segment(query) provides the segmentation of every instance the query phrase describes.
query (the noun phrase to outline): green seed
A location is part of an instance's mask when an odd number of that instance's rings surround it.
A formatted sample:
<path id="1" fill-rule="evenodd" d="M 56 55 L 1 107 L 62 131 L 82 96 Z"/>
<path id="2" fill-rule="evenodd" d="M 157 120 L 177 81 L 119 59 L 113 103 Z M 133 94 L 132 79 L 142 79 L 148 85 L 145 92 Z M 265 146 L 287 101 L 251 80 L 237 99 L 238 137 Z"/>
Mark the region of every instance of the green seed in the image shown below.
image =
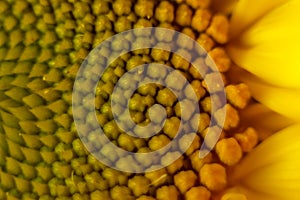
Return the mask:
<path id="1" fill-rule="evenodd" d="M 65 178 L 70 177 L 72 170 L 70 165 L 66 163 L 58 162 L 54 162 L 52 166 L 52 170 L 55 176 L 59 178 Z"/>
<path id="2" fill-rule="evenodd" d="M 29 46 L 25 47 L 25 48 L 22 53 L 19 59 L 21 61 L 36 59 L 39 55 L 40 51 L 38 46 L 36 45 L 33 45 Z"/>
<path id="3" fill-rule="evenodd" d="M 57 160 L 57 154 L 55 152 L 49 151 L 41 151 L 41 156 L 44 162 L 45 162 L 50 165 Z"/>
<path id="4" fill-rule="evenodd" d="M 55 43 L 56 41 L 57 43 L 57 37 L 55 32 L 53 31 L 47 31 L 44 35 L 43 33 L 43 37 L 40 41 L 39 44 L 41 47 L 45 47 L 50 46 L 50 45 Z"/>
<path id="5" fill-rule="evenodd" d="M 69 65 L 69 57 L 68 55 L 60 54 L 56 56 L 55 59 L 53 67 L 58 68 L 60 68 L 65 67 Z"/>
<path id="6" fill-rule="evenodd" d="M 42 148 L 42 143 L 40 141 L 38 136 L 34 135 L 25 134 L 21 134 L 22 138 L 23 138 L 24 142 L 28 148 L 39 149 L 41 146 Z"/>
<path id="7" fill-rule="evenodd" d="M 9 9 L 9 3 L 6 1 L 0 1 L 0 14 L 2 14 Z"/>
<path id="8" fill-rule="evenodd" d="M 23 1 L 16 1 L 13 6 L 12 10 L 13 14 L 19 17 L 21 17 L 24 12 L 28 7 L 28 5 L 29 7 L 28 2 L 21 0 Z"/>
<path id="9" fill-rule="evenodd" d="M 13 30 L 10 34 L 9 43 L 11 48 L 12 47 L 13 47 L 17 45 L 23 41 L 24 40 L 24 36 L 22 31 L 19 29 L 15 30 Z"/>
<path id="10" fill-rule="evenodd" d="M 23 14 L 23 15 L 21 23 L 21 28 L 23 28 L 27 27 L 35 22 L 37 21 L 35 20 L 37 20 L 35 16 L 32 12 L 30 12 Z"/>
<path id="11" fill-rule="evenodd" d="M 47 87 L 47 83 L 41 79 L 39 78 L 37 78 L 35 79 L 29 83 L 27 85 L 28 88 L 33 91 L 41 91 Z"/>
<path id="12" fill-rule="evenodd" d="M 15 180 L 16 187 L 18 190 L 18 191 L 22 193 L 29 192 L 31 191 L 31 185 L 29 181 L 22 178 L 14 177 L 14 182 Z"/>
<path id="13" fill-rule="evenodd" d="M 37 64 L 34 64 L 29 74 L 30 79 L 31 78 L 36 77 L 42 77 L 48 70 L 48 66 L 45 64 L 39 63 L 35 63 Z"/>
<path id="14" fill-rule="evenodd" d="M 6 16 L 6 17 L 3 24 L 4 29 L 8 32 L 9 32 L 18 24 L 18 20 L 13 16 L 9 15 L 10 16 Z"/>
<path id="15" fill-rule="evenodd" d="M 44 74 L 43 80 L 49 82 L 60 82 L 60 81 L 62 78 L 62 72 L 60 70 L 56 69 L 51 69 L 45 76 Z"/>
<path id="16" fill-rule="evenodd" d="M 37 175 L 37 173 L 35 167 L 32 166 L 25 163 L 19 163 L 22 173 L 26 179 L 30 180 L 36 177 Z"/>
<path id="17" fill-rule="evenodd" d="M 37 58 L 37 62 L 41 63 L 44 62 L 51 60 L 54 56 L 53 50 L 51 49 L 42 49 L 39 56 Z"/>
<path id="18" fill-rule="evenodd" d="M 18 74 L 26 74 L 30 73 L 32 67 L 32 63 L 29 61 L 18 61 L 18 62 L 15 67 L 13 71 L 13 73 Z"/>
<path id="19" fill-rule="evenodd" d="M 34 165 L 38 163 L 42 160 L 40 152 L 38 150 L 30 149 L 32 148 L 22 147 L 21 150 L 24 155 L 25 159 L 24 157 L 25 162 L 27 162 L 29 164 Z"/>
<path id="20" fill-rule="evenodd" d="M 68 108 L 67 104 L 63 100 L 59 99 L 60 100 L 55 101 L 47 106 L 47 108 L 48 108 L 52 111 L 58 114 L 61 114 L 66 112 Z"/>
<path id="21" fill-rule="evenodd" d="M 1 184 L 5 189 L 11 189 L 15 187 L 15 185 L 14 180 L 12 175 L 6 173 L 1 170 L 0 172 L 0 176 Z"/>
<path id="22" fill-rule="evenodd" d="M 7 154 L 5 150 L 4 150 L 2 146 L 0 149 L 0 166 L 4 167 L 6 164 L 6 160 Z"/>
<path id="23" fill-rule="evenodd" d="M 55 90 L 61 91 L 65 93 L 62 95 L 67 94 L 68 96 L 68 93 L 66 92 L 72 91 L 73 87 L 73 83 L 72 80 L 71 80 L 67 78 L 63 80 L 56 84 L 55 85 Z"/>
<path id="24" fill-rule="evenodd" d="M 0 107 L 4 109 L 2 110 L 9 111 L 9 108 L 12 107 L 16 107 L 20 106 L 20 103 L 15 101 L 11 99 L 6 99 L 0 102 Z"/>
<path id="25" fill-rule="evenodd" d="M 19 120 L 14 116 L 6 112 L 2 111 L 0 111 L 1 117 L 4 124 L 10 127 L 15 128 L 19 128 L 18 126 L 18 122 Z"/>
<path id="26" fill-rule="evenodd" d="M 19 124 L 22 130 L 23 131 L 27 134 L 31 134 L 33 135 L 39 133 L 39 130 L 37 126 L 36 126 L 34 121 L 20 121 Z"/>
<path id="27" fill-rule="evenodd" d="M 0 89 L 3 90 L 7 90 L 11 88 L 12 88 L 11 82 L 12 83 L 14 79 L 14 78 L 10 76 L 3 76 L 5 77 L 1 77 L 0 80 Z M 6 95 L 2 94 L 4 95 L 3 97 Z"/>
<path id="28" fill-rule="evenodd" d="M 9 111 L 20 120 L 23 121 L 27 120 L 31 120 L 35 119 L 34 115 L 31 114 L 33 113 L 30 113 L 27 107 L 23 106 L 21 107 L 14 107 L 8 108 Z"/>
<path id="29" fill-rule="evenodd" d="M 51 167 L 45 164 L 42 164 L 42 163 L 38 165 L 35 168 L 37 171 L 38 176 L 42 178 L 44 181 L 48 181 L 53 178 L 54 175 L 53 174 Z"/>
<path id="30" fill-rule="evenodd" d="M 34 29 L 27 31 L 25 35 L 25 39 L 24 43 L 27 47 L 28 46 L 34 43 L 39 40 L 40 36 L 39 32 L 35 29 Z"/>
<path id="31" fill-rule="evenodd" d="M 2 125 L 5 133 L 6 137 L 13 142 L 19 144 L 19 145 L 23 145 L 24 143 L 24 141 L 20 133 L 20 130 L 18 129 L 12 128 L 8 126 L 4 125 Z"/>
<path id="32" fill-rule="evenodd" d="M 53 133 L 56 131 L 57 127 L 56 123 L 52 120 L 46 120 L 44 121 L 37 121 L 36 124 L 37 127 L 41 129 L 40 130 L 46 133 L 52 134 Z"/>
<path id="33" fill-rule="evenodd" d="M 0 49 L 0 61 L 3 61 L 4 60 L 6 55 L 8 51 L 9 50 L 5 47 L 3 47 L 1 48 Z M 1 43 L 1 40 L 0 42 Z M 0 45 L 1 47 L 1 44 Z"/>
<path id="34" fill-rule="evenodd" d="M 69 51 L 73 48 L 73 44 L 72 40 L 68 39 L 65 39 L 65 40 L 58 42 L 58 43 L 55 47 L 55 52 L 58 53 L 65 53 Z"/>
<path id="35" fill-rule="evenodd" d="M 21 87 L 25 88 L 27 84 L 28 84 L 30 80 L 27 75 L 18 75 L 11 84 L 15 86 Z"/>
<path id="36" fill-rule="evenodd" d="M 19 45 L 14 47 L 13 47 L 9 49 L 5 57 L 5 60 L 14 60 L 18 59 L 23 52 L 23 48 L 25 48 L 21 45 Z"/>
<path id="37" fill-rule="evenodd" d="M 67 144 L 71 143 L 74 139 L 75 137 L 75 133 L 71 132 L 67 132 L 62 129 L 58 129 L 58 130 L 55 134 L 59 139 L 61 141 Z"/>
<path id="38" fill-rule="evenodd" d="M 23 98 L 22 101 L 27 105 L 32 108 L 40 106 L 44 104 L 44 102 L 42 98 L 35 94 L 30 94 L 32 95 L 29 95 Z"/>
<path id="39" fill-rule="evenodd" d="M 24 156 L 20 148 L 19 144 L 17 144 L 9 140 L 7 140 L 8 148 L 9 155 L 13 158 L 14 158 L 20 161 L 24 160 Z"/>
<path id="40" fill-rule="evenodd" d="M 52 13 L 46 13 L 43 15 L 43 19 L 46 24 L 55 24 L 55 18 Z"/>
<path id="41" fill-rule="evenodd" d="M 72 122 L 72 118 L 67 114 L 61 114 L 63 115 L 56 116 L 54 119 L 55 123 L 56 122 L 63 127 L 67 129 L 69 128 Z"/>
<path id="42" fill-rule="evenodd" d="M 59 99 L 61 97 L 61 93 L 53 88 L 51 87 L 47 88 L 46 88 L 39 91 L 36 93 L 39 95 L 44 99 L 49 102 L 52 102 Z"/>
<path id="43" fill-rule="evenodd" d="M 17 175 L 21 173 L 21 168 L 20 170 L 19 162 L 16 160 L 10 157 L 6 157 L 6 168 L 7 172 L 13 175 Z"/>
<path id="44" fill-rule="evenodd" d="M 38 196 L 42 197 L 40 199 L 44 199 L 42 198 L 44 196 L 42 195 L 48 194 L 50 193 L 49 188 L 47 184 L 35 181 L 32 181 L 31 183 L 33 188 L 33 192 L 34 192 L 39 195 Z M 46 200 L 51 199 L 50 197 Z"/>
<path id="45" fill-rule="evenodd" d="M 51 135 L 46 135 L 44 136 L 40 136 L 40 140 L 44 145 L 45 146 L 49 147 L 50 149 L 54 149 L 55 147 L 58 143 L 59 142 L 57 138 L 55 137 L 57 136 Z"/>

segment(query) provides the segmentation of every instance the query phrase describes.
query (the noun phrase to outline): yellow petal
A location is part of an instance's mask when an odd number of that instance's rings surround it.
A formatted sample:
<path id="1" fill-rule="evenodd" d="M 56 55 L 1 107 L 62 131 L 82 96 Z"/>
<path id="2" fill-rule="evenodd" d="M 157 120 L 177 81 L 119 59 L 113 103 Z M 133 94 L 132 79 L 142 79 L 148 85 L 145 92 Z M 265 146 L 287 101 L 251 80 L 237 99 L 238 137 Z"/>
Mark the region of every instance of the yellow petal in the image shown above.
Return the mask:
<path id="1" fill-rule="evenodd" d="M 234 8 L 236 5 L 238 1 L 239 0 L 212 0 L 211 5 L 212 10 L 219 12 L 221 12 L 227 14 L 231 13 Z"/>
<path id="2" fill-rule="evenodd" d="M 228 199 L 224 198 L 229 194 L 239 194 L 242 196 L 240 197 L 245 196 L 247 200 L 281 200 L 283 199 L 279 199 L 274 196 L 266 194 L 256 191 L 255 191 L 240 184 L 232 188 L 230 188 L 223 193 L 225 194 L 222 194 L 222 198 L 221 200 L 225 199 L 226 200 L 230 200 L 227 198 Z M 245 198 L 241 198 L 239 199 L 243 199 Z"/>
<path id="3" fill-rule="evenodd" d="M 282 2 L 281 0 L 277 1 L 273 1 L 269 0 L 268 2 L 276 8 L 268 12 L 260 18 L 253 20 L 250 16 L 248 20 L 243 21 L 244 12 L 238 13 L 232 20 L 232 27 L 231 31 L 235 33 L 239 32 L 239 26 L 245 26 L 245 24 L 250 23 L 243 32 L 233 38 L 227 47 L 228 53 L 235 63 L 266 81 L 274 85 L 285 87 L 300 88 L 300 83 L 299 79 L 300 73 L 300 61 L 299 57 L 300 37 L 300 29 L 297 27 L 300 19 L 300 1 L 296 0 L 290 0 L 282 5 L 278 6 L 278 2 Z M 253 12 L 258 12 L 250 6 L 245 14 L 246 16 Z M 260 7 L 251 1 L 251 4 L 261 10 Z M 235 22 L 239 19 L 238 17 L 242 18 L 239 22 Z M 240 1 L 245 4 L 249 1 Z M 263 1 L 266 5 L 266 0 Z"/>
<path id="4" fill-rule="evenodd" d="M 258 103 L 250 105 L 241 111 L 240 112 L 240 118 L 243 119 L 243 124 L 244 122 L 246 126 L 250 126 L 254 128 L 258 133 L 259 138 L 260 140 L 264 140 L 275 132 L 276 132 L 286 127 L 295 123 L 296 122 L 283 116 L 271 110 L 265 106 L 259 103 Z"/>
<path id="5" fill-rule="evenodd" d="M 231 72 L 232 72 L 231 76 L 233 76 L 237 79 L 247 84 L 253 97 L 260 102 L 270 108 L 270 109 L 296 121 L 300 121 L 300 89 L 291 89 L 273 86 L 264 82 L 260 79 L 242 69 L 238 68 L 233 68 Z"/>
<path id="6" fill-rule="evenodd" d="M 236 35 L 240 34 L 246 29 L 274 9 L 279 6 L 289 1 L 290 0 L 239 0 L 235 7 L 233 12 L 232 14 L 230 26 L 230 34 L 233 39 Z"/>
<path id="7" fill-rule="evenodd" d="M 295 200 L 300 199 L 300 159 L 300 123 L 286 128 L 276 133 L 263 142 L 243 159 L 231 172 L 231 176 L 233 182 L 237 183 L 237 185 L 241 185 L 250 190 L 263 194 L 273 196 L 281 200 Z"/>

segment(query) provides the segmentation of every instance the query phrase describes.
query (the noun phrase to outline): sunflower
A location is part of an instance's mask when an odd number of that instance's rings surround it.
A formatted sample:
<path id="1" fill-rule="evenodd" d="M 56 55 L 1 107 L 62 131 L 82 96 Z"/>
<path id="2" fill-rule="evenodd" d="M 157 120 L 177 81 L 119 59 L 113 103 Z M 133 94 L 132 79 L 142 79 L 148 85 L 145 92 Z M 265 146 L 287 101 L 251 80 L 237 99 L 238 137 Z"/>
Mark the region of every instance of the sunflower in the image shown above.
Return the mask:
<path id="1" fill-rule="evenodd" d="M 253 0 L 61 0 L 0 0 L 0 199 L 35 199 L 150 200 L 209 199 L 270 200 L 300 199 L 299 193 L 300 177 L 298 171 L 299 137 L 297 133 L 300 129 L 299 94 L 297 47 L 299 42 L 299 31 L 296 26 L 300 1 L 294 0 Z M 119 56 L 104 72 L 98 83 L 95 95 L 83 95 L 80 106 L 73 107 L 72 100 L 73 85 L 81 65 L 92 50 L 112 36 L 135 28 L 160 27 L 183 33 L 200 44 L 207 53 L 202 53 L 196 60 L 206 66 L 204 74 L 198 73 L 194 66 L 178 55 L 189 55 L 191 48 L 185 37 L 174 37 L 154 32 L 154 37 L 160 44 L 171 42 L 182 49 L 178 54 L 157 48 L 140 49 Z M 159 78 L 190 98 L 192 88 L 202 113 L 195 115 L 195 104 L 187 103 L 182 114 L 181 105 L 172 91 L 163 85 L 147 84 L 140 87 L 133 93 L 127 105 L 134 123 L 144 126 L 153 121 L 159 124 L 162 116 L 151 112 L 150 108 L 157 103 L 164 107 L 167 118 L 161 132 L 146 139 L 134 137 L 119 128 L 112 112 L 111 97 L 117 82 L 123 89 L 137 83 L 134 76 L 129 83 L 120 78 L 140 65 L 153 62 L 169 66 L 189 81 L 191 87 L 178 88 L 179 79 L 170 78 L 173 73 L 152 67 L 145 75 L 145 79 Z M 107 145 L 100 145 L 97 141 L 102 139 L 91 124 L 93 117 L 89 113 L 91 105 L 95 105 L 95 116 L 104 133 L 111 143 L 129 152 L 138 153 L 149 153 L 168 145 L 176 136 L 181 120 L 191 124 L 200 122 L 194 138 L 191 134 L 182 135 L 175 149 L 154 160 L 136 156 L 130 158 L 130 164 Z M 122 172 L 107 165 L 145 167 L 151 169 L 143 173 Z M 219 94 L 224 90 L 216 83 L 215 66 L 219 71 L 225 86 L 226 104 L 222 104 L 225 97 Z M 89 150 L 90 145 L 106 158 L 104 165 Z M 86 117 L 80 127 L 75 125 L 73 113 Z M 85 132 L 90 144 L 86 146 L 77 133 L 79 128 Z M 112 43 L 112 50 L 119 50 L 128 43 Z M 201 146 L 213 148 L 200 159 Z M 208 139 L 215 134 L 221 133 L 216 145 Z M 124 108 L 120 105 L 116 109 L 120 117 Z M 88 87 L 82 87 L 82 94 L 87 94 Z M 216 85 L 212 94 L 209 85 Z M 103 50 L 104 55 L 108 56 L 111 52 Z M 155 168 L 158 164 L 166 166 L 159 169 Z M 216 112 L 211 112 L 215 102 Z M 226 119 L 221 120 L 226 110 Z M 124 126 L 133 126 L 129 122 Z M 189 143 L 189 149 L 183 148 Z"/>

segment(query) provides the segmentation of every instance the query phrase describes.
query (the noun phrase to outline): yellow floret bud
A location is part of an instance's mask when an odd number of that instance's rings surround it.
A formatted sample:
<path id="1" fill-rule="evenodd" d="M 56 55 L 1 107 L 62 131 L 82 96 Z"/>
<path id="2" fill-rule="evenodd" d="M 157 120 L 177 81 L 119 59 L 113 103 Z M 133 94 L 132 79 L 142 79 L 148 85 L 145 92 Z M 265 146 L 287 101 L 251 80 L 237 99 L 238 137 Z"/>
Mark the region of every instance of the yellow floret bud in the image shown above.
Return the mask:
<path id="1" fill-rule="evenodd" d="M 228 39 L 229 22 L 226 16 L 219 14 L 218 14 L 213 17 L 210 27 L 207 29 L 207 33 L 213 37 L 217 42 L 223 44 L 227 42 L 228 40 Z"/>
<path id="2" fill-rule="evenodd" d="M 222 165 L 214 163 L 212 164 L 205 164 L 201 169 L 199 174 L 200 178 L 200 182 L 208 188 L 209 190 L 214 191 L 219 191 L 225 188 L 225 187 L 227 183 L 227 177 L 225 168 Z"/>
<path id="3" fill-rule="evenodd" d="M 162 165 L 167 166 L 167 170 L 169 174 L 173 174 L 175 173 L 183 167 L 184 163 L 183 157 L 182 155 L 181 157 L 179 152 L 168 152 L 161 160 Z M 175 159 L 173 158 L 176 158 L 179 157 L 177 160 L 173 161 Z M 171 161 L 172 161 L 174 162 L 172 164 Z"/>
<path id="4" fill-rule="evenodd" d="M 247 85 L 243 83 L 236 85 L 229 85 L 225 88 L 226 90 L 226 94 L 227 98 L 231 104 L 241 109 L 245 108 L 247 104 L 251 97 L 251 95 L 249 89 Z"/>
<path id="5" fill-rule="evenodd" d="M 211 195 L 210 191 L 205 188 L 206 187 L 200 186 L 198 187 L 193 187 L 188 191 L 186 192 L 185 197 L 186 200 L 200 200 L 198 199 L 205 200 L 210 200 Z"/>
<path id="6" fill-rule="evenodd" d="M 144 195 L 136 199 L 139 200 L 154 200 L 156 199 L 150 196 L 146 196 Z"/>
<path id="7" fill-rule="evenodd" d="M 208 35 L 206 33 L 202 33 L 197 39 L 196 41 L 208 52 L 209 51 L 214 47 L 215 43 L 213 39 Z"/>
<path id="8" fill-rule="evenodd" d="M 206 91 L 202 86 L 201 82 L 198 80 L 193 80 L 190 85 L 191 85 L 193 89 L 195 94 L 196 94 L 197 98 L 197 100 L 200 100 L 206 93 Z M 188 96 L 188 94 L 185 95 Z M 185 91 L 187 91 L 186 89 Z"/>
<path id="9" fill-rule="evenodd" d="M 238 133 L 234 135 L 235 138 L 239 143 L 241 147 L 244 152 L 249 152 L 257 145 L 258 141 L 258 135 L 255 129 L 251 128 L 247 128 L 243 133 Z"/>
<path id="10" fill-rule="evenodd" d="M 210 11 L 206 9 L 197 9 L 192 19 L 191 24 L 192 28 L 193 28 L 199 32 L 201 32 L 205 30 L 209 25 L 211 17 L 211 15 L 212 15 Z"/>
<path id="11" fill-rule="evenodd" d="M 218 125 L 222 127 L 226 130 L 237 127 L 238 124 L 240 119 L 239 120 L 239 115 L 236 109 L 233 108 L 230 104 L 226 104 L 224 107 L 218 110 L 214 113 L 214 116 L 215 118 L 218 123 Z M 225 125 L 221 124 L 221 119 L 225 118 L 224 117 L 223 115 L 224 113 L 222 109 L 225 109 L 226 111 L 226 115 L 224 124 Z"/>
<path id="12" fill-rule="evenodd" d="M 163 22 L 172 22 L 174 19 L 174 8 L 172 4 L 170 2 L 166 1 L 162 1 L 158 6 L 155 11 L 155 17 L 158 21 Z"/>
<path id="13" fill-rule="evenodd" d="M 206 64 L 209 66 L 213 66 L 215 64 L 219 71 L 221 72 L 225 72 L 229 70 L 231 63 L 231 61 L 229 57 L 226 53 L 227 52 L 223 49 L 224 48 L 219 47 L 215 48 L 208 53 L 208 57 L 206 59 Z M 210 63 L 213 61 L 215 63 Z"/>
<path id="14" fill-rule="evenodd" d="M 126 134 L 122 134 L 118 137 L 118 141 L 117 139 L 119 146 L 128 151 L 133 151 L 135 147 L 133 140 L 133 138 L 129 135 L 125 133 Z"/>
<path id="15" fill-rule="evenodd" d="M 193 12 L 192 11 L 189 7 L 189 6 L 185 4 L 181 4 L 181 6 L 180 4 L 176 11 L 175 22 L 180 25 L 183 26 L 188 26 L 190 25 L 192 20 L 192 16 Z"/>
<path id="16" fill-rule="evenodd" d="M 150 181 L 146 177 L 137 175 L 128 181 L 128 187 L 132 190 L 134 195 L 137 197 L 147 193 L 149 189 Z"/>
<path id="17" fill-rule="evenodd" d="M 156 100 L 161 104 L 165 106 L 172 106 L 175 102 L 177 99 L 173 92 L 169 89 L 167 88 L 165 88 L 161 90 L 160 89 L 157 95 Z"/>
<path id="18" fill-rule="evenodd" d="M 90 199 L 93 200 L 97 200 L 101 199 L 110 200 L 109 192 L 108 191 L 104 191 L 96 190 L 97 191 L 92 192 L 90 196 Z"/>
<path id="19" fill-rule="evenodd" d="M 191 170 L 187 170 L 189 171 L 181 171 L 177 174 L 174 177 L 174 181 L 175 185 L 180 191 L 183 194 L 192 187 L 193 187 L 196 182 L 197 178 L 197 175 Z"/>
<path id="20" fill-rule="evenodd" d="M 136 14 L 141 17 L 151 18 L 153 15 L 154 2 L 149 0 L 138 0 L 138 1 L 135 5 L 134 9 Z"/>
<path id="21" fill-rule="evenodd" d="M 179 130 L 179 127 L 181 122 L 179 118 L 175 117 L 171 117 L 171 118 L 166 119 L 165 124 L 163 128 L 164 133 L 170 137 L 170 138 L 174 138 L 177 134 Z"/>
<path id="22" fill-rule="evenodd" d="M 234 164 L 238 163 L 242 156 L 242 150 L 237 141 L 233 138 L 228 138 L 218 141 L 218 143 L 216 145 L 216 151 L 221 161 L 225 164 L 229 166 L 236 165 Z"/>
<path id="23" fill-rule="evenodd" d="M 172 186 L 164 186 L 160 188 L 156 191 L 156 198 L 159 200 L 178 200 L 179 198 L 179 193 L 175 186 L 171 185 Z"/>
<path id="24" fill-rule="evenodd" d="M 131 1 L 117 0 L 112 4 L 112 6 L 115 14 L 116 14 L 120 16 L 123 15 L 128 15 L 131 11 L 132 2 Z"/>
<path id="25" fill-rule="evenodd" d="M 114 24 L 114 30 L 118 33 L 129 30 L 132 28 L 132 24 L 131 24 L 130 20 L 129 20 L 124 16 L 120 16 Z"/>
<path id="26" fill-rule="evenodd" d="M 151 150 L 155 150 L 154 151 L 164 147 L 169 144 L 170 140 L 167 136 L 163 135 L 157 135 L 159 136 L 155 136 L 152 138 L 151 139 L 148 144 Z"/>
<path id="27" fill-rule="evenodd" d="M 133 197 L 129 188 L 124 186 L 116 186 L 110 190 L 110 194 L 112 199 L 115 200 L 134 200 L 134 197 Z"/>
<path id="28" fill-rule="evenodd" d="M 165 168 L 161 168 L 163 169 L 155 170 L 157 171 L 147 172 L 145 173 L 145 177 L 147 178 L 151 181 L 151 185 L 154 186 L 158 186 L 163 184 L 167 182 L 168 178 L 168 176 L 167 172 Z"/>
<path id="29" fill-rule="evenodd" d="M 191 144 L 190 143 L 192 139 L 193 135 L 191 134 L 186 134 L 180 138 L 179 145 L 179 146 L 182 151 L 190 144 L 190 145 L 186 151 L 185 154 L 189 156 L 191 154 L 197 149 L 200 147 L 200 137 L 197 135 L 195 135 L 195 137 Z"/>
<path id="30" fill-rule="evenodd" d="M 211 1 L 212 0 L 185 0 L 187 4 L 191 6 L 191 7 L 195 9 L 200 8 L 206 8 L 210 5 Z"/>

